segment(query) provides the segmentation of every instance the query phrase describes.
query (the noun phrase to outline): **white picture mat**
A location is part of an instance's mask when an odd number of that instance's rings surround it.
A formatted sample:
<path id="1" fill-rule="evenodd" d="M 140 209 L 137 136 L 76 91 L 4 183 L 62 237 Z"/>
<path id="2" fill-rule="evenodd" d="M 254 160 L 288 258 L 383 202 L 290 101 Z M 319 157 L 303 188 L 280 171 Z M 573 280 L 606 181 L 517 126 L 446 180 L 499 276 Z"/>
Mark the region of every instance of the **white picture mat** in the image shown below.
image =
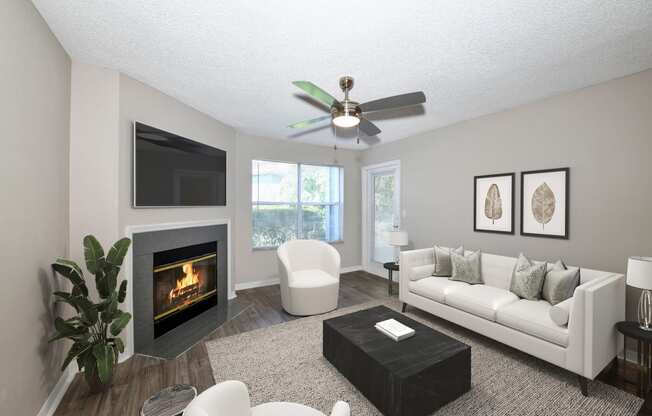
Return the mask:
<path id="1" fill-rule="evenodd" d="M 512 232 L 512 213 L 513 184 L 512 175 L 482 178 L 476 178 L 476 196 L 475 207 L 476 229 L 480 230 L 495 231 Z M 498 187 L 502 204 L 502 217 L 493 221 L 485 216 L 485 201 L 488 191 L 492 184 L 496 184 Z"/>
<path id="2" fill-rule="evenodd" d="M 566 199 L 567 195 L 566 184 L 566 171 L 551 172 L 530 174 L 523 175 L 523 222 L 522 227 L 524 233 L 530 233 L 547 235 L 564 236 L 566 233 Z M 532 212 L 532 197 L 536 189 L 545 182 L 552 191 L 556 199 L 554 213 L 552 219 L 544 226 L 536 221 Z"/>

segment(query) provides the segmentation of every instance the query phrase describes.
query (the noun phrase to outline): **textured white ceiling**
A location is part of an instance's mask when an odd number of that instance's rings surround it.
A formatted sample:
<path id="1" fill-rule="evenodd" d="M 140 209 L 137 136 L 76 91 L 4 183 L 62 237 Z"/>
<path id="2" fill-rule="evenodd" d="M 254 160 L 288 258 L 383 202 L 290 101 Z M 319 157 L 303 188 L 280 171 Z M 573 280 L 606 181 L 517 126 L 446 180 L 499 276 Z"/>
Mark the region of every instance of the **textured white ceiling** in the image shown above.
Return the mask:
<path id="1" fill-rule="evenodd" d="M 238 0 L 32 0 L 73 59 L 113 68 L 144 82 L 248 134 L 330 145 L 335 141 L 332 129 L 327 126 L 295 137 L 288 124 L 324 114 L 321 109 L 302 100 L 292 80 L 310 80 L 339 98 L 338 77 L 347 74 L 357 79 L 351 97 L 360 102 L 422 89 L 428 98 L 422 111 L 397 111 L 384 120 L 373 119 L 383 132 L 378 136 L 383 142 L 400 139 L 442 126 L 647 69 L 652 67 L 652 0 L 569 0 L 458 1 L 412 0 L 408 1 Z M 356 147 L 354 139 L 338 139 L 338 146 Z"/>

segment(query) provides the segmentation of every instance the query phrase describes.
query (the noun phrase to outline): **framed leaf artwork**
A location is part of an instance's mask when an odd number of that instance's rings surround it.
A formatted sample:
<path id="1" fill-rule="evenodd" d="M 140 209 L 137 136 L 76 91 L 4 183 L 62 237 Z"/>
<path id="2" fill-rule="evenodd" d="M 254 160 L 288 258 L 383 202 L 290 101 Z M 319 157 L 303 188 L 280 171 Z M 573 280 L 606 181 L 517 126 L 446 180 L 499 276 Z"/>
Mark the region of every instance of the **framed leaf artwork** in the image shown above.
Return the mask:
<path id="1" fill-rule="evenodd" d="M 474 177 L 474 231 L 509 234 L 514 234 L 514 173 L 505 173 L 503 174 L 487 175 Z"/>
<path id="2" fill-rule="evenodd" d="M 521 235 L 564 239 L 568 239 L 569 233 L 569 195 L 570 173 L 568 168 L 521 172 Z"/>

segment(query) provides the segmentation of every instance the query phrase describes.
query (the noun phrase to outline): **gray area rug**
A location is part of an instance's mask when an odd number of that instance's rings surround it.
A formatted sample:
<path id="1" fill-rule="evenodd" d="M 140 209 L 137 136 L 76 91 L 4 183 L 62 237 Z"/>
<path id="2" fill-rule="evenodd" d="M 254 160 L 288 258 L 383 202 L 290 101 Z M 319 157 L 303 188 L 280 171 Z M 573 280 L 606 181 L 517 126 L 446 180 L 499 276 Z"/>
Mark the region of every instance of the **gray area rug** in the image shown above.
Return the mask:
<path id="1" fill-rule="evenodd" d="M 337 399 L 350 402 L 353 416 L 381 415 L 379 411 L 322 357 L 322 320 L 382 304 L 398 311 L 398 301 L 383 302 L 377 301 L 339 310 L 328 314 L 310 317 L 207 342 L 206 346 L 216 383 L 232 379 L 243 381 L 249 388 L 253 405 L 271 401 L 288 401 L 302 403 L 328 414 Z M 437 416 L 460 415 L 636 415 L 643 402 L 640 398 L 598 381 L 589 383 L 590 397 L 586 398 L 580 394 L 575 375 L 540 360 L 447 322 L 411 308 L 416 313 L 406 313 L 412 318 L 472 346 L 472 390 L 436 412 Z"/>

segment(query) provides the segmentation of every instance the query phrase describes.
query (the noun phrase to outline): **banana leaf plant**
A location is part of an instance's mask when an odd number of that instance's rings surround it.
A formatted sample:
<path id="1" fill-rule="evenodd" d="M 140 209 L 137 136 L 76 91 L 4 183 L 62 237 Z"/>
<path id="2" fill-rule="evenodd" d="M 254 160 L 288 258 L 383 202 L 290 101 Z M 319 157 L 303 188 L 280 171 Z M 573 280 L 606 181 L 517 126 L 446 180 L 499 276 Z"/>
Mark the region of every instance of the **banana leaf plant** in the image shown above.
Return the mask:
<path id="1" fill-rule="evenodd" d="M 88 287 L 81 267 L 73 261 L 59 257 L 51 266 L 58 274 L 68 279 L 72 284 L 71 292 L 55 291 L 54 295 L 57 303 L 64 303 L 72 307 L 76 313 L 72 318 L 64 319 L 57 317 L 54 322 L 56 333 L 48 340 L 51 342 L 67 338 L 73 342 L 61 368 L 62 372 L 74 359 L 80 371 L 84 371 L 85 377 L 92 391 L 102 391 L 110 386 L 119 354 L 124 351 L 124 344 L 119 335 L 131 319 L 131 314 L 120 310 L 119 305 L 123 303 L 126 297 L 127 281 L 123 279 L 118 286 L 118 274 L 132 240 L 125 238 L 120 239 L 111 247 L 106 255 L 98 240 L 93 235 L 88 235 L 83 240 L 85 262 L 88 272 L 94 275 L 99 300 L 93 301 L 89 295 Z"/>

